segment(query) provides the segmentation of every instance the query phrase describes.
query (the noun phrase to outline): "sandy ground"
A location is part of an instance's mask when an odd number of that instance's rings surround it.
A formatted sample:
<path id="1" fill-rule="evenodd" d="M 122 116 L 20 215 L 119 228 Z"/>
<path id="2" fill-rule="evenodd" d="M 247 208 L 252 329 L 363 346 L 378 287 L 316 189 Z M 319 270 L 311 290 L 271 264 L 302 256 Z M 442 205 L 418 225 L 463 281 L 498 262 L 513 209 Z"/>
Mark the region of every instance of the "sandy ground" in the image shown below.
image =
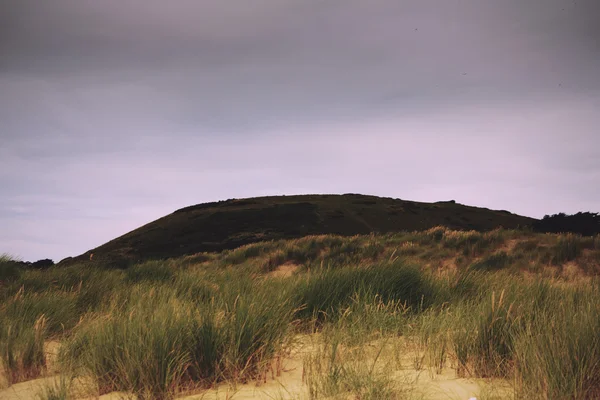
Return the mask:
<path id="1" fill-rule="evenodd" d="M 271 278 L 284 278 L 292 276 L 300 267 L 298 265 L 291 263 L 285 263 L 273 271 L 266 275 L 266 277 Z"/>
<path id="2" fill-rule="evenodd" d="M 303 380 L 303 360 L 308 353 L 314 351 L 313 346 L 305 338 L 282 364 L 280 376 L 268 372 L 267 382 L 258 383 L 241 384 L 236 387 L 226 383 L 215 388 L 177 398 L 192 400 L 242 400 L 253 399 L 300 400 L 309 399 L 308 389 Z M 412 367 L 411 356 L 407 354 L 407 359 L 401 363 L 404 367 L 393 373 L 394 379 L 411 387 L 410 398 L 427 400 L 466 400 L 478 397 L 484 391 L 496 399 L 511 398 L 509 385 L 504 382 L 494 381 L 493 386 L 481 379 L 473 379 L 457 378 L 455 371 L 451 368 L 442 369 L 441 374 L 435 374 L 428 369 L 416 370 Z M 47 387 L 59 384 L 60 378 L 56 373 L 55 360 L 58 343 L 49 343 L 47 347 L 48 357 L 48 376 L 15 384 L 7 388 L 0 389 L 0 400 L 17 400 L 36 399 Z M 74 381 L 72 392 L 77 399 L 93 399 L 114 400 L 128 398 L 125 393 L 112 393 L 98 397 L 93 395 L 92 384 L 83 380 Z"/>

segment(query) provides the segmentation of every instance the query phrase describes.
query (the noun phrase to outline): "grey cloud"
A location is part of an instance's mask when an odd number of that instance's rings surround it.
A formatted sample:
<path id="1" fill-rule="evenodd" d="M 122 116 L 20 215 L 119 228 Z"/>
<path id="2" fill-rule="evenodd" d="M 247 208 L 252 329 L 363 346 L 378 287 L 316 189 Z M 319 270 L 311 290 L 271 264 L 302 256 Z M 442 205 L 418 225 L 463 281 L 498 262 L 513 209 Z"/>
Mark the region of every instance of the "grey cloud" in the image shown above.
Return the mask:
<path id="1" fill-rule="evenodd" d="M 448 0 L 395 1 L 389 0 L 301 0 L 177 1 L 7 0 L 0 5 L 0 214 L 0 251 L 15 251 L 27 258 L 62 257 L 84 251 L 177 208 L 204 201 L 269 194 L 362 192 L 425 201 L 448 199 L 536 216 L 561 211 L 598 210 L 600 156 L 597 132 L 600 91 L 599 3 L 595 0 L 508 0 L 504 1 Z"/>

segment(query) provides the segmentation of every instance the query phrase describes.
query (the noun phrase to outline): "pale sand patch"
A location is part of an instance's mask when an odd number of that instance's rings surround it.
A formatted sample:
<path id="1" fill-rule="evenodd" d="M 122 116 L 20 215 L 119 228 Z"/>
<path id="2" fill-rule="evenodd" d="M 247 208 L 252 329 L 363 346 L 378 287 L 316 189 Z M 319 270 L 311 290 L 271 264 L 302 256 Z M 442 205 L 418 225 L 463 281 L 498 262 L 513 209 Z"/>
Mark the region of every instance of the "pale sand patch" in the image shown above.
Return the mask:
<path id="1" fill-rule="evenodd" d="M 268 277 L 277 278 L 284 278 L 292 276 L 300 267 L 298 265 L 291 263 L 286 263 L 282 265 L 281 265 L 276 269 L 267 274 Z"/>
<path id="2" fill-rule="evenodd" d="M 43 374 L 39 379 L 27 381 L 21 383 L 27 384 L 27 382 L 33 382 L 44 379 L 56 373 L 57 371 L 56 361 L 58 354 L 60 343 L 56 341 L 49 341 L 44 344 L 44 351 L 46 358 L 46 370 Z M 4 399 L 3 394 L 3 390 L 10 388 L 3 365 L 0 361 L 0 399 Z M 19 385 L 19 384 L 12 385 L 12 386 Z"/>
<path id="3" fill-rule="evenodd" d="M 51 386 L 58 382 L 59 379 L 56 375 L 51 377 L 46 377 L 14 384 L 6 389 L 0 390 L 0 399 L 5 400 L 17 400 L 36 399 L 38 394 L 43 392 L 44 388 Z"/>
<path id="4" fill-rule="evenodd" d="M 522 242 L 522 240 L 518 239 L 510 239 L 505 242 L 505 243 L 499 250 L 509 253 L 513 252 L 514 249 L 519 242 Z"/>
<path id="5" fill-rule="evenodd" d="M 315 351 L 320 339 L 319 334 L 298 336 L 296 342 L 297 344 L 282 363 L 278 377 L 276 368 L 266 374 L 266 382 L 253 382 L 235 385 L 228 383 L 219 384 L 216 388 L 196 392 L 196 393 L 177 397 L 188 400 L 238 400 L 261 399 L 292 400 L 309 400 L 308 388 L 304 381 L 304 371 L 303 364 L 305 357 Z M 404 349 L 397 370 L 389 374 L 400 386 L 409 388 L 408 398 L 427 400 L 467 400 L 473 397 L 479 398 L 483 392 L 495 394 L 495 398 L 512 398 L 510 384 L 501 380 L 491 380 L 458 378 L 454 369 L 446 366 L 439 375 L 426 368 L 418 370 L 414 368 L 415 353 Z M 0 391 L 0 400 L 17 400 L 34 399 L 48 387 L 59 384 L 60 378 L 55 375 L 12 385 L 11 387 Z M 72 386 L 72 394 L 78 399 L 96 399 L 111 400 L 136 398 L 124 393 L 110 393 L 99 397 L 93 394 L 93 385 L 90 380 L 77 379 Z M 47 345 L 50 350 L 58 349 L 58 343 L 52 342 Z M 55 357 L 56 350 L 49 354 Z"/>
<path id="6" fill-rule="evenodd" d="M 56 388 L 60 386 L 61 377 L 58 375 L 52 375 L 33 380 L 18 383 L 12 385 L 6 389 L 0 391 L 0 400 L 17 400 L 36 399 L 50 388 Z M 92 380 L 79 378 L 71 382 L 70 389 L 71 397 L 78 399 L 96 399 L 97 397 L 92 394 L 95 392 Z"/>
<path id="7" fill-rule="evenodd" d="M 46 364 L 47 370 L 46 374 L 50 375 L 54 374 L 58 372 L 58 367 L 57 363 L 58 355 L 60 348 L 60 342 L 56 341 L 49 341 L 44 344 L 44 350 L 46 357 Z"/>

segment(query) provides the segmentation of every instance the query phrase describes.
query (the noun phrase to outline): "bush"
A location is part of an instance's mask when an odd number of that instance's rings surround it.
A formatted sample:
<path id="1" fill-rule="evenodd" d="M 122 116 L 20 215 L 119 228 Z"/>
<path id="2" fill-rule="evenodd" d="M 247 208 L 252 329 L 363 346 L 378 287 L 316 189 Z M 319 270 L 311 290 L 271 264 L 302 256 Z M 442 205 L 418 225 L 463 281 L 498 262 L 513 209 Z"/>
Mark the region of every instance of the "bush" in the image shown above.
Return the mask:
<path id="1" fill-rule="evenodd" d="M 29 268 L 38 269 L 46 269 L 50 267 L 54 266 L 54 261 L 50 259 L 41 259 L 43 260 L 39 260 L 32 263 L 28 266 Z"/>
<path id="2" fill-rule="evenodd" d="M 569 215 L 562 213 L 551 215 L 546 215 L 541 221 L 536 221 L 533 225 L 533 229 L 538 232 L 547 233 L 573 233 L 585 236 L 591 236 L 600 234 L 600 216 L 598 213 L 586 212 L 578 212 L 577 214 Z"/>

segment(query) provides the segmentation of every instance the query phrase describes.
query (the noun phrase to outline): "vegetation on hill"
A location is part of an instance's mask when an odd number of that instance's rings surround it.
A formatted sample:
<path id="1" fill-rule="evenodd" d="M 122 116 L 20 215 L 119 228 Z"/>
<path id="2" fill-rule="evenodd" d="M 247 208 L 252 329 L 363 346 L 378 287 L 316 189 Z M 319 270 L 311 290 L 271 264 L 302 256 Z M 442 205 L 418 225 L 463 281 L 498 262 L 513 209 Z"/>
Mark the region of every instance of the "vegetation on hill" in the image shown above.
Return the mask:
<path id="1" fill-rule="evenodd" d="M 580 234 L 586 236 L 591 236 L 600 234 L 600 216 L 598 213 L 586 212 L 579 212 L 572 215 L 568 215 L 564 213 L 560 213 L 552 215 L 545 215 L 541 221 L 535 221 L 532 225 L 532 227 L 535 231 L 549 233 L 563 233 L 568 232 Z"/>
<path id="2" fill-rule="evenodd" d="M 281 360 L 288 357 L 298 337 L 309 333 L 316 343 L 302 360 L 306 399 L 335 398 L 385 399 L 420 398 L 410 378 L 401 374 L 407 363 L 434 376 L 449 367 L 460 377 L 485 378 L 490 385 L 499 381 L 512 397 L 593 399 L 600 394 L 600 300 L 597 277 L 600 271 L 600 236 L 588 237 L 498 229 L 486 232 L 464 232 L 437 227 L 421 232 L 355 236 L 322 235 L 250 244 L 219 253 L 202 253 L 161 261 L 148 261 L 123 270 L 102 267 L 101 263 L 88 262 L 39 270 L 19 268 L 6 256 L 0 262 L 0 358 L 7 381 L 12 384 L 40 376 L 49 369 L 43 343 L 61 341 L 58 370 L 64 378 L 63 398 L 82 376 L 94 382 L 92 396 L 117 391 L 134 394 L 141 399 L 166 399 L 211 387 L 220 382 L 265 381 L 267 372 L 281 373 Z"/>
<path id="3" fill-rule="evenodd" d="M 87 252 L 79 257 L 63 260 L 61 265 L 92 259 L 110 261 L 116 266 L 122 266 L 148 259 L 162 259 L 204 252 L 213 252 L 236 248 L 251 243 L 263 241 L 299 238 L 309 235 L 332 234 L 346 236 L 374 233 L 390 233 L 404 231 L 421 231 L 440 225 L 457 230 L 474 230 L 482 232 L 502 227 L 509 229 L 528 226 L 536 220 L 506 212 L 466 206 L 450 201 L 434 203 L 423 203 L 371 196 L 349 194 L 345 195 L 319 195 L 281 196 L 231 200 L 202 204 L 184 208 L 150 223 Z"/>

